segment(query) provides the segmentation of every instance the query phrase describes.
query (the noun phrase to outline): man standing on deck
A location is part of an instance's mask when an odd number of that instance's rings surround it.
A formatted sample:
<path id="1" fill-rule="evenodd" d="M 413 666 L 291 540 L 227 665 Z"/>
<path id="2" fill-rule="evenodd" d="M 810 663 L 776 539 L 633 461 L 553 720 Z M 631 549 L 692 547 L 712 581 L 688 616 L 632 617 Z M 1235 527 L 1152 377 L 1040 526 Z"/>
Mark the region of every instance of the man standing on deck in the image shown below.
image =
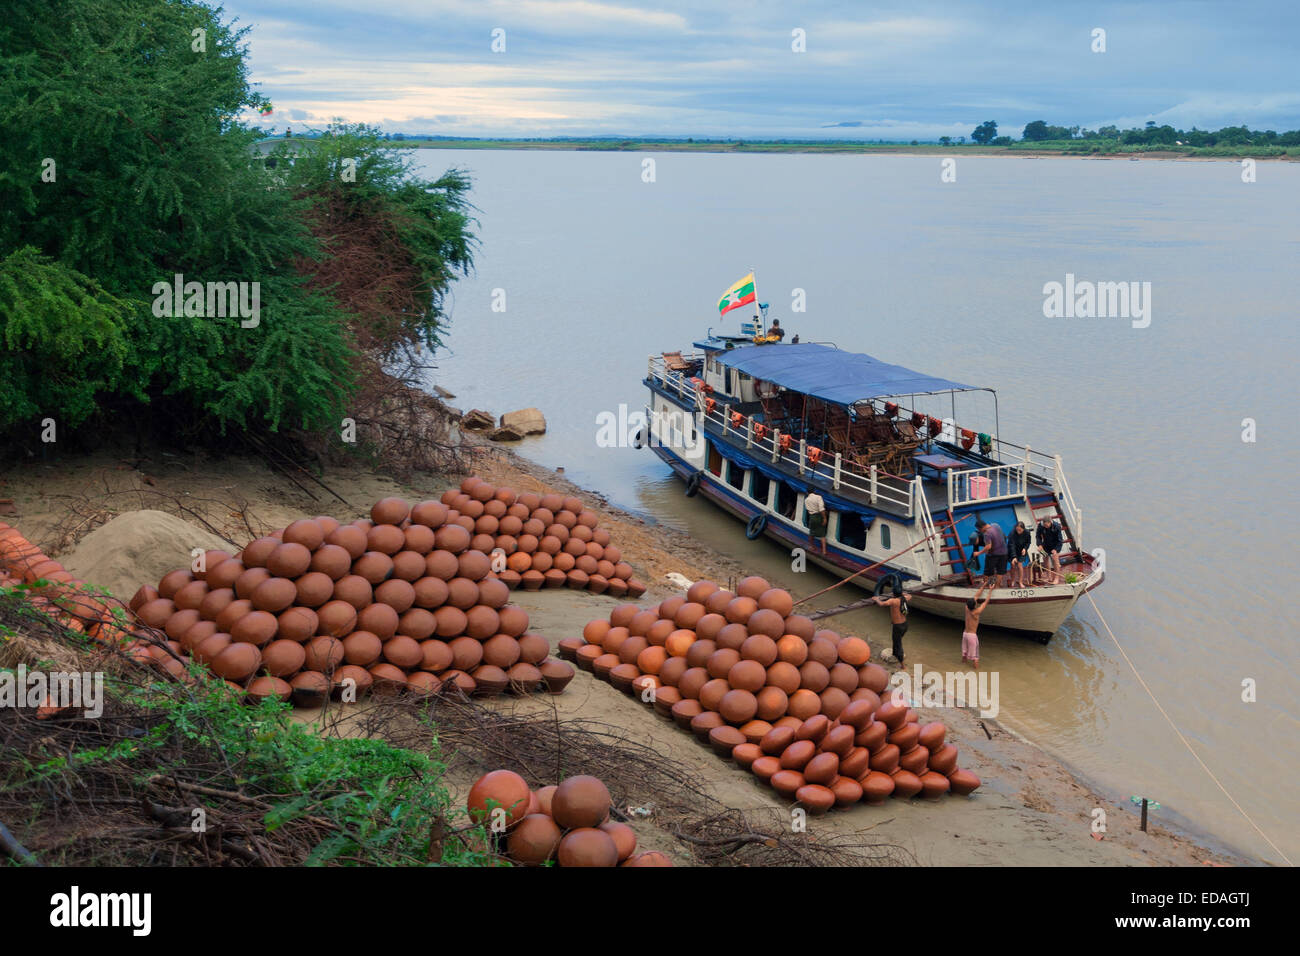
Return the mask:
<path id="1" fill-rule="evenodd" d="M 828 523 L 828 516 L 823 498 L 814 490 L 805 497 L 805 506 L 808 522 L 810 547 L 816 547 L 822 555 L 826 555 L 826 538 Z"/>
<path id="2" fill-rule="evenodd" d="M 981 519 L 977 519 L 976 528 L 984 545 L 973 557 L 987 554 L 984 564 L 985 583 L 994 582 L 995 587 L 1003 587 L 1002 577 L 1006 570 L 1007 562 L 1007 543 L 1005 535 L 999 525 L 986 523 Z"/>
<path id="3" fill-rule="evenodd" d="M 981 615 L 991 598 L 991 588 L 980 604 L 976 601 L 988 586 L 987 582 L 981 585 L 974 598 L 967 599 L 965 614 L 965 624 L 961 644 L 963 662 L 972 663 L 978 672 L 979 646 L 977 631 Z"/>
<path id="4" fill-rule="evenodd" d="M 889 598 L 877 596 L 872 599 L 872 603 L 889 608 L 891 619 L 892 652 L 901 667 L 904 658 L 903 639 L 907 629 L 907 605 L 903 596 L 902 586 L 896 581 L 893 591 L 893 597 Z"/>
<path id="5" fill-rule="evenodd" d="M 1049 579 L 1048 583 L 1060 583 L 1061 577 L 1060 551 L 1063 541 L 1061 526 L 1049 516 L 1042 516 L 1036 530 L 1036 543 L 1044 554 Z"/>

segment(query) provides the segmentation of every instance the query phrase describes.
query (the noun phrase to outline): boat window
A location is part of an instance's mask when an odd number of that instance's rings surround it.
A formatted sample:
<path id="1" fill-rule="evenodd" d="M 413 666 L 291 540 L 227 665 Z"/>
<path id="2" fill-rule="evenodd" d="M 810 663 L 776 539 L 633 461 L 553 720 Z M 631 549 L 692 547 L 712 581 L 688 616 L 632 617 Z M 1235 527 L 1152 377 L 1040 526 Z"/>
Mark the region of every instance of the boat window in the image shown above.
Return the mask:
<path id="1" fill-rule="evenodd" d="M 789 520 L 794 518 L 797 499 L 797 493 L 785 482 L 777 482 L 775 510 L 781 515 Z"/>
<path id="2" fill-rule="evenodd" d="M 866 527 L 859 512 L 845 511 L 840 513 L 837 538 L 841 543 L 860 551 L 865 551 L 866 541 Z"/>
<path id="3" fill-rule="evenodd" d="M 882 521 L 880 524 L 880 542 L 882 548 L 888 550 L 891 546 L 891 533 L 889 525 Z"/>
<path id="4" fill-rule="evenodd" d="M 758 471 L 753 471 L 751 481 L 751 489 L 750 496 L 755 500 L 764 505 L 768 504 L 770 493 L 771 480 L 765 475 Z"/>
<path id="5" fill-rule="evenodd" d="M 732 487 L 743 490 L 745 481 L 745 477 L 746 471 L 734 462 L 727 462 L 727 481 Z"/>
<path id="6" fill-rule="evenodd" d="M 721 455 L 711 442 L 708 445 L 708 468 L 710 472 L 716 476 L 721 476 L 723 459 Z"/>

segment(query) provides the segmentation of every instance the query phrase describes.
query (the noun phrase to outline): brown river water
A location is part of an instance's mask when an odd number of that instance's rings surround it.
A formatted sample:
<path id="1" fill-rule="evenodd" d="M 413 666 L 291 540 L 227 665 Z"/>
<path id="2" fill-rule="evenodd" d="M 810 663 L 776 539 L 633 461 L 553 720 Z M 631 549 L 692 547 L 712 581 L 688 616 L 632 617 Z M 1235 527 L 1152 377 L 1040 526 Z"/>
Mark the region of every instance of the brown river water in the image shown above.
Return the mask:
<path id="1" fill-rule="evenodd" d="M 688 348 L 709 326 L 735 333 L 736 312 L 719 322 L 714 305 L 725 287 L 754 267 L 759 297 L 790 332 L 955 380 L 997 389 L 1000 436 L 1060 456 L 1084 519 L 1085 546 L 1105 549 L 1108 578 L 1046 647 L 1004 631 L 981 634 L 981 666 L 999 674 L 999 721 L 1054 753 L 1127 807 L 1134 794 L 1160 802 L 1153 818 L 1261 861 L 1300 860 L 1300 777 L 1296 772 L 1300 704 L 1292 578 L 1300 555 L 1296 506 L 1300 453 L 1289 429 L 1298 411 L 1296 306 L 1300 295 L 1300 165 L 1261 162 L 1247 183 L 1239 163 L 960 157 L 955 181 L 943 182 L 941 157 L 453 151 L 419 151 L 418 162 L 431 173 L 456 165 L 472 173 L 482 243 L 474 276 L 456 283 L 450 332 L 434 378 L 462 409 L 542 408 L 551 430 L 516 446 L 520 452 L 650 519 L 686 530 L 803 596 L 835 581 L 821 571 L 791 572 L 789 554 L 768 541 L 748 542 L 739 523 L 683 489 L 652 452 L 598 441 L 600 419 L 644 408 L 646 359 L 653 352 Z M 1072 281 L 1150 283 L 1147 315 L 1060 318 L 1044 316 L 1044 285 Z M 961 670 L 958 623 L 915 614 L 907 638 L 908 661 L 936 670 Z M 957 400 L 957 420 L 993 432 L 993 402 L 983 393 Z M 1255 824 L 1247 821 L 1172 730 L 1116 647 L 1116 641 L 1199 757 Z M 875 610 L 844 615 L 837 626 L 887 640 L 888 624 Z"/>

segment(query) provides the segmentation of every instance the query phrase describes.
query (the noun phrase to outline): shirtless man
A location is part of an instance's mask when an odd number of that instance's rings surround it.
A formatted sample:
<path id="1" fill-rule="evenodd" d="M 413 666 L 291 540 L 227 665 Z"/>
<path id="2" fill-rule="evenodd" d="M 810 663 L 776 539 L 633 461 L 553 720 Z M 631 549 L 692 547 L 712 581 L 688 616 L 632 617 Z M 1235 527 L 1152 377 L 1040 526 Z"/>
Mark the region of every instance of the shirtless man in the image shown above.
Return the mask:
<path id="1" fill-rule="evenodd" d="M 977 631 L 981 615 L 992 596 L 991 581 L 986 580 L 981 586 L 974 597 L 968 599 L 966 603 L 964 631 L 962 637 L 961 645 L 963 662 L 968 662 L 973 664 L 976 671 L 978 671 L 979 653 L 979 643 L 977 635 Z M 984 596 L 983 601 L 977 604 L 977 600 L 987 588 L 989 593 Z"/>
<path id="2" fill-rule="evenodd" d="M 892 598 L 877 596 L 873 598 L 873 603 L 885 607 L 889 607 L 892 625 L 891 630 L 893 656 L 897 659 L 898 663 L 902 665 L 904 656 L 903 645 L 903 637 L 907 629 L 906 610 L 901 585 L 895 584 Z"/>

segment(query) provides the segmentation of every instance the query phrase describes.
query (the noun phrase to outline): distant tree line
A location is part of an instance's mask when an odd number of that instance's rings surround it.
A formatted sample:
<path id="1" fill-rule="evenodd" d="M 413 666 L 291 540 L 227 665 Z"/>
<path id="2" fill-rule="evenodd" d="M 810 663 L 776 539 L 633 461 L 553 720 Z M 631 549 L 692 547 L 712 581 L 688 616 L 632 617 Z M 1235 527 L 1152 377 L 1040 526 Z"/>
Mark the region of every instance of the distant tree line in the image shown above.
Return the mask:
<path id="1" fill-rule="evenodd" d="M 1200 130 L 1194 127 L 1186 131 L 1167 125 L 1157 126 L 1154 121 L 1148 121 L 1144 127 L 1122 130 L 1112 125 L 1092 130 L 1078 126 L 1066 127 L 1050 125 L 1040 119 L 1025 125 L 1021 138 L 1023 142 L 1110 141 L 1125 145 L 1151 146 L 1156 145 L 1199 147 L 1228 146 L 1300 146 L 1300 129 L 1280 133 L 1272 130 L 1258 131 L 1243 126 L 1225 127 L 1217 131 Z M 997 136 L 997 122 L 989 119 L 972 130 L 971 139 L 980 145 L 1006 145 L 1015 141 L 1009 136 Z"/>

